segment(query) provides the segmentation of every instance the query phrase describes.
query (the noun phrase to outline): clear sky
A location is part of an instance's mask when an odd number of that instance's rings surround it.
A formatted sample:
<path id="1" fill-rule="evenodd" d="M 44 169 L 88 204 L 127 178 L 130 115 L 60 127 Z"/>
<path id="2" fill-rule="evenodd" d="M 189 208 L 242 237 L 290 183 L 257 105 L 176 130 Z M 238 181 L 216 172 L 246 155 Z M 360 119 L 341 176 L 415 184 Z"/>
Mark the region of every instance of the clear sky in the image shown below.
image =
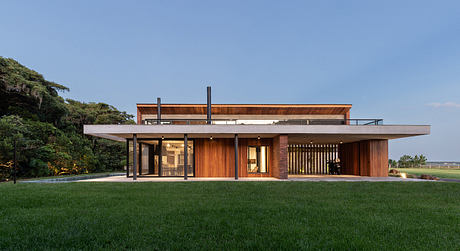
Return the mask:
<path id="1" fill-rule="evenodd" d="M 353 103 L 351 118 L 383 118 L 385 124 L 432 124 L 432 135 L 390 141 L 390 158 L 398 158 L 403 154 L 426 154 L 429 160 L 460 160 L 460 1 L 235 1 L 173 1 L 16 1 L 2 0 L 0 4 L 0 56 L 13 58 L 44 75 L 46 79 L 68 86 L 71 90 L 63 96 L 87 102 L 94 101 L 106 102 L 135 115 L 135 103 L 154 102 L 158 96 L 166 103 L 206 103 L 206 85 L 213 87 L 213 103 Z"/>

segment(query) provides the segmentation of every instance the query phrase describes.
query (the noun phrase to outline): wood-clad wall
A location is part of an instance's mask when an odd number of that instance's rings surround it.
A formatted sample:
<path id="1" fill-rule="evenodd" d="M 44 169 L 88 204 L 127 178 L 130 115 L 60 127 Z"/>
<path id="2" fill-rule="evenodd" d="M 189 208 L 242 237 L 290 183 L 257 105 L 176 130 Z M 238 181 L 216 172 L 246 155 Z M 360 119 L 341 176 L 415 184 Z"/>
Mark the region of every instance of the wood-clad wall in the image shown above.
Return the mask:
<path id="1" fill-rule="evenodd" d="M 195 139 L 195 177 L 234 177 L 234 139 L 201 139 Z"/>
<path id="2" fill-rule="evenodd" d="M 384 177 L 388 176 L 388 140 L 369 140 L 366 148 L 369 153 L 363 156 L 369 156 L 369 159 L 365 159 L 370 163 L 369 176 L 380 177 Z"/>
<path id="3" fill-rule="evenodd" d="M 252 115 L 310 115 L 314 114 L 319 115 L 346 115 L 346 113 L 350 111 L 351 105 L 317 105 L 285 104 L 287 105 L 275 104 L 246 105 L 242 104 L 240 105 L 230 104 L 212 104 L 212 115 L 243 115 L 241 114 Z M 207 112 L 207 104 L 161 104 L 161 114 L 200 114 L 205 115 Z M 137 104 L 138 113 L 143 114 L 157 114 L 157 104 Z"/>
<path id="4" fill-rule="evenodd" d="M 340 145 L 339 154 L 342 165 L 342 170 L 344 174 L 379 177 L 384 177 L 388 176 L 388 140 L 366 140 L 364 141 L 349 143 Z"/>
<path id="5" fill-rule="evenodd" d="M 195 139 L 195 177 L 234 177 L 235 171 L 234 166 L 234 139 L 215 138 L 213 140 L 207 139 Z M 239 166 L 238 171 L 240 177 L 265 177 L 272 176 L 273 150 L 272 139 L 253 139 L 239 138 L 238 150 Z M 259 146 L 262 145 L 269 145 L 268 167 L 269 173 L 263 174 L 249 174 L 247 171 L 247 158 L 248 146 Z"/>
<path id="6" fill-rule="evenodd" d="M 352 142 L 354 143 L 349 143 L 343 144 L 339 146 L 339 157 L 341 162 L 342 168 L 342 173 L 344 174 L 355 175 L 360 175 L 360 165 L 359 161 L 360 151 L 359 153 L 360 142 Z"/>

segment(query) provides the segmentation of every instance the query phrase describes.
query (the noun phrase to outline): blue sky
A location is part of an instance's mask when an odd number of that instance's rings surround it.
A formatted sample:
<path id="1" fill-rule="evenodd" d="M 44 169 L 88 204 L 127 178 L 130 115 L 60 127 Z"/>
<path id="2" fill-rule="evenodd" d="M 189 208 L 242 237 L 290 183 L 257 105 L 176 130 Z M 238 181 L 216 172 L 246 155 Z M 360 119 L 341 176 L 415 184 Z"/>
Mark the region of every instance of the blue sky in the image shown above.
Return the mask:
<path id="1" fill-rule="evenodd" d="M 166 103 L 206 103 L 205 86 L 213 86 L 213 103 L 353 103 L 351 118 L 383 118 L 386 124 L 432 124 L 432 135 L 390 141 L 390 158 L 398 158 L 403 154 L 426 154 L 430 160 L 460 160 L 459 133 L 460 113 L 460 1 L 172 1 L 4 1 L 0 3 L 1 14 L 0 56 L 13 58 L 44 75 L 46 79 L 66 85 L 71 90 L 63 96 L 87 102 L 94 101 L 106 102 L 135 115 L 135 103 L 154 102 L 158 96 Z"/>

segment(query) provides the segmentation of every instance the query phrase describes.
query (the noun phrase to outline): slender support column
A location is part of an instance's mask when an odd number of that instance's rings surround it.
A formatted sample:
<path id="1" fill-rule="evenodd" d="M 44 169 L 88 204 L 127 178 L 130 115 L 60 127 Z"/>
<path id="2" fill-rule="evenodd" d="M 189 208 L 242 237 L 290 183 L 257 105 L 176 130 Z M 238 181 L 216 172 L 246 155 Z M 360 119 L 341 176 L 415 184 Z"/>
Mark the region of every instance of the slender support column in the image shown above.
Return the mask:
<path id="1" fill-rule="evenodd" d="M 157 99 L 157 124 L 161 124 L 161 99 L 159 96 Z"/>
<path id="2" fill-rule="evenodd" d="M 159 160 L 158 165 L 159 163 L 158 170 L 158 176 L 162 176 L 162 139 L 160 139 L 159 142 L 158 148 L 159 148 L 158 152 L 159 158 Z"/>
<path id="3" fill-rule="evenodd" d="M 208 86 L 207 89 L 207 124 L 211 124 L 211 113 L 212 115 L 211 110 L 211 86 Z"/>
<path id="4" fill-rule="evenodd" d="M 133 134 L 133 180 L 137 180 L 137 134 Z"/>
<path id="5" fill-rule="evenodd" d="M 139 146 L 138 157 L 138 164 L 139 162 L 138 166 L 139 164 L 138 173 L 140 177 L 142 174 L 142 164 L 143 166 L 142 159 L 142 143 L 139 143 L 138 146 Z"/>
<path id="6" fill-rule="evenodd" d="M 126 139 L 126 176 L 128 179 L 129 175 L 129 139 Z"/>
<path id="7" fill-rule="evenodd" d="M 188 167 L 187 169 L 188 163 L 188 143 L 187 134 L 184 134 L 184 180 L 187 180 L 188 178 Z"/>
<path id="8" fill-rule="evenodd" d="M 16 184 L 17 172 L 17 154 L 16 156 L 17 150 L 16 143 L 16 139 L 14 139 L 14 151 L 13 162 L 14 160 L 13 167 L 13 174 L 14 184 Z"/>
<path id="9" fill-rule="evenodd" d="M 234 138 L 234 142 L 235 146 L 234 145 L 235 155 L 235 180 L 238 180 L 238 161 L 239 163 L 238 158 L 238 134 L 235 134 Z"/>

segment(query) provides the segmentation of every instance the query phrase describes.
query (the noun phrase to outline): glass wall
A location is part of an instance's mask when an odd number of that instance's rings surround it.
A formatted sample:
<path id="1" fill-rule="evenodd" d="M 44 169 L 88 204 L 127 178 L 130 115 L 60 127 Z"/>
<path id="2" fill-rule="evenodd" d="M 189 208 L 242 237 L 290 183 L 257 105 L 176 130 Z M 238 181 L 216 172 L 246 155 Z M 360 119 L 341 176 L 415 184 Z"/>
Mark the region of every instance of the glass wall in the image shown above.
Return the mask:
<path id="1" fill-rule="evenodd" d="M 268 171 L 268 146 L 248 146 L 248 173 L 267 173 Z"/>
<path id="2" fill-rule="evenodd" d="M 161 171 L 161 176 L 184 176 L 184 140 L 163 140 L 162 144 Z M 187 144 L 188 150 L 188 155 L 187 172 L 188 176 L 194 176 L 194 170 L 193 166 L 194 162 L 194 156 L 193 141 L 189 139 Z"/>
<path id="3" fill-rule="evenodd" d="M 138 139 L 137 150 L 137 166 L 136 164 L 137 175 L 142 176 L 184 176 L 184 140 L 162 140 Z M 188 176 L 194 176 L 194 153 L 193 140 L 188 140 L 188 165 L 187 163 Z M 128 159 L 129 175 L 133 176 L 133 141 L 129 139 L 129 152 Z"/>
<path id="4" fill-rule="evenodd" d="M 142 175 L 158 175 L 159 165 L 158 161 L 159 159 L 157 151 L 159 151 L 159 140 L 138 140 L 141 146 L 141 150 L 140 161 L 139 163 L 141 167 L 139 170 L 139 174 Z"/>

